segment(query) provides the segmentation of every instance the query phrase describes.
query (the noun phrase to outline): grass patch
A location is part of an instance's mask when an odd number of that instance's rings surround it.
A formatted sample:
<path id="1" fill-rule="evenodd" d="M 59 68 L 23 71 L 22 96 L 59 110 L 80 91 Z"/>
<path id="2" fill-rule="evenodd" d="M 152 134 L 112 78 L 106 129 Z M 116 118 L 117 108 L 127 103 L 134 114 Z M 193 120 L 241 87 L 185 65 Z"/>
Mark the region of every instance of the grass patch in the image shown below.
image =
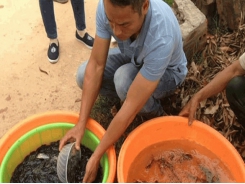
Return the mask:
<path id="1" fill-rule="evenodd" d="M 162 0 L 165 2 L 171 7 L 172 7 L 174 0 Z"/>

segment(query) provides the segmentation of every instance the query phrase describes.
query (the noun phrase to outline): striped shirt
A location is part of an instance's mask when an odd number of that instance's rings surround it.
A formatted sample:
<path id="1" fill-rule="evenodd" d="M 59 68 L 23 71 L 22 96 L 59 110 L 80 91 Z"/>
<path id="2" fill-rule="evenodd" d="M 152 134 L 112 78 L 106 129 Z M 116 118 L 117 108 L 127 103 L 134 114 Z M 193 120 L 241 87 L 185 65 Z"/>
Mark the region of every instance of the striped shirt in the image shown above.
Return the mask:
<path id="1" fill-rule="evenodd" d="M 130 39 L 124 41 L 120 40 L 114 35 L 107 18 L 105 12 L 104 7 L 103 0 L 100 0 L 98 6 L 96 16 L 96 32 L 97 36 L 106 39 L 110 39 L 112 35 L 118 43 L 119 48 L 122 53 L 130 58 L 132 63 L 136 66 L 140 67 L 140 74 L 147 79 L 152 81 L 159 80 L 167 69 L 173 72 L 176 84 L 180 84 L 184 79 L 187 73 L 187 61 L 183 49 L 182 37 L 181 32 L 178 21 L 171 8 L 168 4 L 161 0 L 149 0 L 150 4 L 145 20 L 142 26 L 141 31 L 138 36 L 132 43 Z"/>

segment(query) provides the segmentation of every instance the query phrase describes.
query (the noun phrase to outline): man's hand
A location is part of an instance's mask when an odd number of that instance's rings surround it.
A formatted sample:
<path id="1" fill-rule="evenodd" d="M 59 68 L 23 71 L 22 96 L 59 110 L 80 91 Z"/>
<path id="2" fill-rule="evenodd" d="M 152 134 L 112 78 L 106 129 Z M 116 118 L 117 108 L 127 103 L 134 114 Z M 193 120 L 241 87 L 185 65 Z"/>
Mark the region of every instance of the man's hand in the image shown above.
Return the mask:
<path id="1" fill-rule="evenodd" d="M 86 169 L 85 174 L 83 180 L 84 183 L 92 183 L 96 178 L 97 174 L 100 161 L 100 159 L 96 157 L 93 154 L 88 161 L 86 167 Z"/>
<path id="2" fill-rule="evenodd" d="M 76 142 L 75 146 L 78 151 L 80 148 L 80 144 L 82 137 L 84 133 L 83 129 L 82 131 L 78 126 L 76 126 L 74 127 L 68 131 L 64 137 L 60 140 L 59 149 L 60 152 L 61 150 L 66 143 L 66 142 L 70 141 L 68 142 L 74 142 L 74 141 Z"/>
<path id="3" fill-rule="evenodd" d="M 199 102 L 197 98 L 195 97 L 197 96 L 193 96 L 191 99 L 185 106 L 181 111 L 179 114 L 179 116 L 189 117 L 188 118 L 188 125 L 191 125 L 193 122 L 195 118 L 196 114 L 197 107 L 199 106 Z"/>

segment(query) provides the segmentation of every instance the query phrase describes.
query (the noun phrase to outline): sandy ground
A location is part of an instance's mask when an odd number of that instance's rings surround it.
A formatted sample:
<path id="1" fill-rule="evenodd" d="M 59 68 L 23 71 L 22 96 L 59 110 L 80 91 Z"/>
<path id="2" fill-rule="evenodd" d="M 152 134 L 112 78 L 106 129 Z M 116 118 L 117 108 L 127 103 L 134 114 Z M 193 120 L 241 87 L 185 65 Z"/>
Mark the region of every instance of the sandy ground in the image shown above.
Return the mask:
<path id="1" fill-rule="evenodd" d="M 50 64 L 47 58 L 47 51 L 49 40 L 46 35 L 41 16 L 38 0 L 1 0 L 0 3 L 0 91 L 0 138 L 12 127 L 19 122 L 32 115 L 49 111 L 58 110 L 65 110 L 79 112 L 80 106 L 80 102 L 75 101 L 81 98 L 82 91 L 78 87 L 75 80 L 76 72 L 79 65 L 84 61 L 88 59 L 91 51 L 84 45 L 75 39 L 75 23 L 72 9 L 70 1 L 65 4 L 61 4 L 54 2 L 56 21 L 60 46 L 60 58 L 57 64 Z M 85 0 L 85 8 L 87 30 L 93 37 L 95 34 L 95 16 L 98 0 Z M 48 75 L 40 71 L 40 69 L 46 71 Z"/>

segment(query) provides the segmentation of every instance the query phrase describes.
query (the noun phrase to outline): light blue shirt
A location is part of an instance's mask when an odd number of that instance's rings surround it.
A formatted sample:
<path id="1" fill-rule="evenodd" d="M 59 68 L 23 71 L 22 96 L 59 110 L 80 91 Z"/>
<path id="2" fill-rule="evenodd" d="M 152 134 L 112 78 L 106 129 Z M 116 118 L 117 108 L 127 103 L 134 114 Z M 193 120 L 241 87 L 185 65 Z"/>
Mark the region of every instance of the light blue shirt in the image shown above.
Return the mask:
<path id="1" fill-rule="evenodd" d="M 150 4 L 147 14 L 140 33 L 135 41 L 131 42 L 130 39 L 123 41 L 119 40 L 113 33 L 108 20 L 105 13 L 104 7 L 103 0 L 100 0 L 98 5 L 96 17 L 96 34 L 100 37 L 106 39 L 110 39 L 111 35 L 117 40 L 120 51 L 131 59 L 131 62 L 136 66 L 140 67 L 140 74 L 147 79 L 152 81 L 159 80 L 167 69 L 173 72 L 176 84 L 180 84 L 184 80 L 187 73 L 187 61 L 183 49 L 182 37 L 181 32 L 178 21 L 171 8 L 168 4 L 161 0 L 149 0 Z"/>

